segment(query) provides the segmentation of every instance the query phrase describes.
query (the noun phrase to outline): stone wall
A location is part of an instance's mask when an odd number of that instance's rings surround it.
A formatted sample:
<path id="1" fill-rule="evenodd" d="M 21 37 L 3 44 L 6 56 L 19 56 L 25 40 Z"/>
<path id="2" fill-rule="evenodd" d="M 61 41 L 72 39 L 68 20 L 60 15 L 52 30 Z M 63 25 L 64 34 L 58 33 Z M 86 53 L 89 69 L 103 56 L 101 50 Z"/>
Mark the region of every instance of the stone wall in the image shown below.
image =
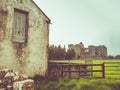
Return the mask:
<path id="1" fill-rule="evenodd" d="M 36 74 L 45 75 L 45 74 L 47 70 L 48 59 L 48 55 L 47 51 L 49 39 L 49 24 L 50 20 L 41 10 L 32 0 L 0 0 L 0 64 L 12 69 L 17 70 L 24 73 L 29 76 L 32 76 Z M 28 23 L 27 28 L 28 28 L 27 33 L 27 41 L 23 43 L 15 42 L 12 39 L 13 30 L 14 24 L 14 15 L 15 9 L 18 9 L 23 11 L 28 12 L 28 20 L 27 18 Z"/>
<path id="2" fill-rule="evenodd" d="M 0 66 L 0 90 L 34 90 L 34 81 L 31 79 L 27 79 L 29 78 L 21 73 L 17 72 L 16 72 L 7 68 L 3 66 Z"/>
<path id="3" fill-rule="evenodd" d="M 79 58 L 82 52 L 82 48 L 84 48 L 84 45 L 82 43 L 81 41 L 81 43 L 74 45 L 75 44 L 70 44 L 68 45 L 68 49 L 73 49 L 75 52 L 75 58 Z"/>

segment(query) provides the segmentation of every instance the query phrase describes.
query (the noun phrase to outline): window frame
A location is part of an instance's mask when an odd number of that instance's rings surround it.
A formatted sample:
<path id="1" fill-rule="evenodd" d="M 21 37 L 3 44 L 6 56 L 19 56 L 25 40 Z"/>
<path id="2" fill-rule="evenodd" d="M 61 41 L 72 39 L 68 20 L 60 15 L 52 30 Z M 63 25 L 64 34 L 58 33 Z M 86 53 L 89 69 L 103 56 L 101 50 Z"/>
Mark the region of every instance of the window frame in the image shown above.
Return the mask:
<path id="1" fill-rule="evenodd" d="M 27 42 L 28 34 L 28 16 L 29 12 L 27 11 L 15 8 L 14 9 L 14 16 L 13 23 L 12 37 L 12 41 L 18 43 L 26 43 Z M 25 38 L 22 42 L 22 40 L 20 41 L 18 40 L 21 40 L 16 38 L 21 36 L 18 35 L 18 37 L 15 33 L 15 23 L 17 22 L 14 22 L 15 20 L 15 12 L 20 13 L 25 15 L 25 24 L 24 28 L 25 26 L 24 37 Z"/>

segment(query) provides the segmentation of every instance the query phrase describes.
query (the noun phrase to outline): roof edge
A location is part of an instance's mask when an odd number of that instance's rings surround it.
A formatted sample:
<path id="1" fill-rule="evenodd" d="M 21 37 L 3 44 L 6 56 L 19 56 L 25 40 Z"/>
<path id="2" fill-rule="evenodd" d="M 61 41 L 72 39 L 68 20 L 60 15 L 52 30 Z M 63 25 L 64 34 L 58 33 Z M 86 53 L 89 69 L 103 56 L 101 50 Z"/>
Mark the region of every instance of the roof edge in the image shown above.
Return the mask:
<path id="1" fill-rule="evenodd" d="M 49 19 L 48 17 L 40 8 L 33 0 L 31 0 L 35 5 L 42 13 L 48 20 L 48 21 L 46 22 L 51 23 L 50 17 Z"/>

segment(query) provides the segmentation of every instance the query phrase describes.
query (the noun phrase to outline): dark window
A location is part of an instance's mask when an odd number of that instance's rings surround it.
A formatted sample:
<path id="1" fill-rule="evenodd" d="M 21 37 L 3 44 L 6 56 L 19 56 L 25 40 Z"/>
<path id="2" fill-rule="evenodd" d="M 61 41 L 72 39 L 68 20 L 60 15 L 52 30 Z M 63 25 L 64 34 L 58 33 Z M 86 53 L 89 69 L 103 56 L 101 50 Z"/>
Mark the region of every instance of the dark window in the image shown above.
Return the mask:
<path id="1" fill-rule="evenodd" d="M 27 16 L 28 18 L 28 12 L 17 9 L 15 9 L 14 12 L 14 18 L 13 31 L 13 39 L 12 37 L 13 42 L 17 42 L 22 43 L 26 42 L 27 38 L 27 33 L 28 29 L 27 31 L 28 27 L 28 21 Z"/>

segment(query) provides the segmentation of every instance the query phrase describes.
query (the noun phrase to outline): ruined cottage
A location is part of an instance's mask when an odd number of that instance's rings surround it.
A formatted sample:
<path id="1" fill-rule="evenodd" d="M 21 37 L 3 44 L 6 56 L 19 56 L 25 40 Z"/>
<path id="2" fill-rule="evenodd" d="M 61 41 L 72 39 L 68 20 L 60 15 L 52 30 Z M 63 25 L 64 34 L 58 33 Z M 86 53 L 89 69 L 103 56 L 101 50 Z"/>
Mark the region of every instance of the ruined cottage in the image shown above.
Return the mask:
<path id="1" fill-rule="evenodd" d="M 49 42 L 49 28 L 50 20 L 44 13 L 36 4 L 33 0 L 0 0 L 0 65 L 6 66 L 7 67 L 11 69 L 19 71 L 29 76 L 32 76 L 37 74 L 44 75 L 45 75 L 46 71 L 47 71 L 48 59 L 48 55 L 47 50 Z"/>

